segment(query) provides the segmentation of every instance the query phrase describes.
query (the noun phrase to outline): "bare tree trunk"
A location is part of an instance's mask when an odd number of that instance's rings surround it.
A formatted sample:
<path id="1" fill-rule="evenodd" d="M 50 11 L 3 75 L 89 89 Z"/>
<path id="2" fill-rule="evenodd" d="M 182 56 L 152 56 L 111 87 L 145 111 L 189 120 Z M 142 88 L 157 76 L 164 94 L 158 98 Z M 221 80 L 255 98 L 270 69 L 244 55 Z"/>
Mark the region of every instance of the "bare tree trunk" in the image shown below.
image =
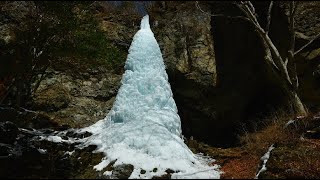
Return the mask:
<path id="1" fill-rule="evenodd" d="M 298 95 L 296 91 L 289 91 L 288 93 L 291 107 L 290 107 L 292 110 L 296 115 L 305 116 L 307 115 L 307 112 Z"/>
<path id="2" fill-rule="evenodd" d="M 271 53 L 272 51 L 270 47 L 266 41 L 262 37 L 262 43 L 263 41 L 264 48 L 266 51 L 266 61 L 269 66 L 268 68 L 270 73 L 275 76 L 276 76 L 277 80 L 280 84 L 281 90 L 282 88 L 287 96 L 288 102 L 288 106 L 293 113 L 300 116 L 306 116 L 307 112 L 301 100 L 298 95 L 297 90 L 298 92 L 298 86 L 295 82 L 293 83 L 292 83 L 287 79 L 290 78 L 290 77 L 288 73 L 289 72 L 285 73 L 280 69 L 276 69 L 274 63 L 275 62 L 271 59 L 280 58 L 282 57 L 274 57 L 277 55 L 273 53 Z M 286 70 L 287 70 L 286 66 L 281 67 Z"/>
<path id="3" fill-rule="evenodd" d="M 296 65 L 294 61 L 294 52 L 293 54 L 295 42 L 294 29 L 294 16 L 296 8 L 296 4 L 293 2 L 290 3 L 290 10 L 289 19 L 290 25 L 289 29 L 291 34 L 290 42 L 290 46 L 288 52 L 288 57 L 285 59 L 282 58 L 277 48 L 273 43 L 268 34 L 271 14 L 272 2 L 270 4 L 268 11 L 268 22 L 266 30 L 262 29 L 255 15 L 254 8 L 248 8 L 253 6 L 249 0 L 248 2 L 244 3 L 243 2 L 243 6 L 239 6 L 241 10 L 245 13 L 255 27 L 260 36 L 266 51 L 266 57 L 267 61 L 271 66 L 273 74 L 277 76 L 281 84 L 281 86 L 286 92 L 290 109 L 297 115 L 306 116 L 307 112 L 297 93 L 299 84 L 296 69 Z"/>

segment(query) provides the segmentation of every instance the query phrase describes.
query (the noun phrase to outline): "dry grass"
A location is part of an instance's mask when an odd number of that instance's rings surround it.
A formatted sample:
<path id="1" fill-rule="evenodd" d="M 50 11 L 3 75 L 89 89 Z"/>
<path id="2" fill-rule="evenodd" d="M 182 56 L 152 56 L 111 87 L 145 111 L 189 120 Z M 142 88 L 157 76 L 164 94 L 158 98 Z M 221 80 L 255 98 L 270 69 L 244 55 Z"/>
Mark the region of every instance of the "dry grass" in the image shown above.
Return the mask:
<path id="1" fill-rule="evenodd" d="M 241 144 L 243 144 L 246 150 L 252 154 L 259 155 L 263 155 L 271 144 L 279 143 L 291 141 L 296 138 L 294 134 L 289 129 L 285 128 L 284 128 L 286 123 L 290 120 L 294 119 L 293 118 L 292 116 L 288 116 L 286 113 L 282 112 L 278 112 L 271 118 L 273 119 L 266 119 L 262 130 L 250 133 L 251 132 L 246 132 L 241 136 L 239 137 L 240 139 Z"/>
<path id="2" fill-rule="evenodd" d="M 240 139 L 244 149 L 250 157 L 246 158 L 253 159 L 260 158 L 268 149 L 269 145 L 275 144 L 276 148 L 271 152 L 271 158 L 268 162 L 269 166 L 269 172 L 266 173 L 265 177 L 270 178 L 278 177 L 293 178 L 320 178 L 320 153 L 318 152 L 320 148 L 320 139 L 301 139 L 306 131 L 312 128 L 319 127 L 320 118 L 314 118 L 320 115 L 311 114 L 307 117 L 295 117 L 282 112 L 275 114 L 273 118 L 265 121 L 264 129 L 250 133 L 248 132 L 241 136 Z M 294 120 L 295 122 L 286 127 L 289 120 Z"/>

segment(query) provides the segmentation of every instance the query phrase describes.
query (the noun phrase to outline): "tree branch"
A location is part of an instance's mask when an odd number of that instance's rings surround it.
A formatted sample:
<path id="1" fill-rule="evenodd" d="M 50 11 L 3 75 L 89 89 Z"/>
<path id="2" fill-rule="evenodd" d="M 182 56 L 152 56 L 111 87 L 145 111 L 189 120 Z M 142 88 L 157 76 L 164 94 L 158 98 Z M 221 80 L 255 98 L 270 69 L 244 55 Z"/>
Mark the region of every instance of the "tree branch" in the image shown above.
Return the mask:
<path id="1" fill-rule="evenodd" d="M 237 5 L 240 9 L 240 10 L 244 12 L 249 19 L 252 20 L 255 25 L 261 28 L 257 19 L 253 11 L 255 10 L 253 8 L 252 11 L 248 5 L 249 4 L 251 6 L 253 6 L 250 1 L 246 1 L 244 4 L 241 0 L 239 5 L 238 3 Z"/>
<path id="2" fill-rule="evenodd" d="M 273 56 L 270 56 L 270 58 L 267 58 L 276 68 L 282 72 L 290 84 L 292 84 L 287 71 L 286 67 L 282 58 L 279 52 L 268 35 L 260 25 L 253 13 L 250 9 L 245 3 L 241 2 L 238 5 L 238 6 L 246 15 L 250 20 L 250 21 L 255 27 L 265 44 L 265 47 L 267 51 L 267 54 L 269 50 L 270 52 Z"/>
<path id="3" fill-rule="evenodd" d="M 296 55 L 308 46 L 315 40 L 319 38 L 320 37 L 320 33 L 313 38 L 306 44 L 303 46 L 298 50 L 294 53 L 294 57 Z"/>
<path id="4" fill-rule="evenodd" d="M 254 17 L 257 17 L 257 15 L 255 11 L 255 9 L 252 3 L 250 2 L 252 1 L 245 1 L 245 3 L 244 3 L 252 13 Z"/>
<path id="5" fill-rule="evenodd" d="M 267 23 L 265 31 L 267 35 L 268 34 L 270 26 L 271 20 L 271 12 L 273 5 L 273 1 L 271 1 L 269 5 L 267 17 Z"/>
<path id="6" fill-rule="evenodd" d="M 209 16 L 216 17 L 224 17 L 234 19 L 242 19 L 246 21 L 250 21 L 250 19 L 243 16 L 229 16 L 222 14 L 212 14 L 204 11 L 204 9 L 203 11 L 199 5 L 198 1 L 197 0 L 195 5 L 197 8 L 198 9 L 205 14 Z"/>
<path id="7" fill-rule="evenodd" d="M 285 65 L 288 71 L 289 76 L 292 82 L 293 87 L 296 91 L 297 90 L 299 85 L 296 69 L 296 65 L 294 61 L 294 57 L 295 39 L 295 25 L 294 18 L 297 7 L 295 0 L 289 3 L 289 17 L 288 15 L 289 22 L 289 33 L 290 35 L 288 52 L 287 57 L 285 61 Z"/>
<path id="8" fill-rule="evenodd" d="M 273 63 L 272 63 L 276 68 L 280 70 L 284 77 L 288 82 L 291 86 L 292 84 L 292 82 L 288 72 L 288 70 L 285 64 L 286 64 L 280 54 L 276 46 L 275 46 L 270 38 L 266 32 L 261 27 L 259 23 L 256 18 L 250 10 L 246 5 L 243 6 L 243 2 L 241 7 L 240 4 L 239 7 L 247 16 L 251 17 L 251 21 L 255 26 L 263 40 L 267 45 L 266 48 L 270 48 L 270 50 L 273 55 L 273 56 L 269 58 L 269 61 L 273 61 Z M 242 9 L 242 7 L 246 7 L 244 8 L 246 9 Z"/>
<path id="9" fill-rule="evenodd" d="M 34 95 L 36 91 L 40 85 L 40 84 L 44 77 L 46 71 L 51 63 L 51 61 L 49 61 L 49 62 L 43 69 L 42 74 L 41 72 L 41 77 L 39 79 L 36 83 L 34 88 L 31 93 L 33 95 Z"/>
<path id="10" fill-rule="evenodd" d="M 11 90 L 11 89 L 14 85 L 15 81 L 16 83 L 16 78 L 13 78 L 10 83 L 11 84 L 7 87 L 6 92 L 6 93 L 0 100 L 0 104 L 4 103 L 3 102 L 9 94 Z"/>
<path id="11" fill-rule="evenodd" d="M 290 1 L 290 5 L 289 22 L 290 23 L 289 26 L 290 36 L 291 36 L 290 38 L 289 51 L 294 52 L 295 42 L 295 34 L 294 25 L 295 27 L 294 21 L 294 17 L 296 8 L 296 4 L 293 0 L 291 3 Z"/>

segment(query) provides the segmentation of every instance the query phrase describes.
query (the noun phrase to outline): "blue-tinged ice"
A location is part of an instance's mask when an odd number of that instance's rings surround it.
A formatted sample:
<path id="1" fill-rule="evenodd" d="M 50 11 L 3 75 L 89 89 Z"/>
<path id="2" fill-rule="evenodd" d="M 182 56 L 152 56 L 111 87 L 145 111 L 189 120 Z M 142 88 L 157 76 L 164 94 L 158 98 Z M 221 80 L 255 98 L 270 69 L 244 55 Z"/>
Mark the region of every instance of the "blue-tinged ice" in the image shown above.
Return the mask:
<path id="1" fill-rule="evenodd" d="M 110 161 L 117 160 L 114 166 L 122 164 L 133 164 L 134 170 L 129 178 L 148 178 L 163 175 L 168 168 L 177 172 L 172 174 L 172 178 L 220 178 L 220 173 L 215 166 L 208 166 L 208 162 L 193 154 L 183 142 L 181 128 L 181 123 L 171 89 L 160 49 L 149 24 L 149 16 L 145 15 L 141 22 L 141 28 L 135 35 L 131 44 L 125 65 L 125 70 L 121 82 L 122 84 L 119 90 L 112 108 L 106 118 L 89 127 L 82 129 L 92 132 L 93 136 L 89 137 L 87 144 L 95 144 L 99 146 L 97 151 L 106 153 L 106 158 L 94 168 L 101 170 L 108 165 Z M 140 174 L 141 169 L 145 170 L 146 174 Z M 152 172 L 154 168 L 158 168 L 156 172 Z"/>

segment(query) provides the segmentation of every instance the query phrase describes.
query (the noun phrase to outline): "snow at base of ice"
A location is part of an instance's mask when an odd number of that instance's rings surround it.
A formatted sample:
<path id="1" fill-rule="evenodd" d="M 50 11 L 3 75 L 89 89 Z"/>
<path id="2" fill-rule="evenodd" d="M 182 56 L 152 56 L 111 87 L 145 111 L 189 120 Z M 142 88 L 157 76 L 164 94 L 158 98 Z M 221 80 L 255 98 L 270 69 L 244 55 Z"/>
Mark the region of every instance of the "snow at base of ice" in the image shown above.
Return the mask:
<path id="1" fill-rule="evenodd" d="M 81 130 L 91 132 L 93 135 L 87 138 L 86 145 L 93 144 L 98 146 L 97 152 L 104 152 L 106 156 L 99 165 L 93 166 L 97 170 L 101 170 L 108 165 L 111 161 L 116 160 L 114 166 L 125 164 L 130 164 L 134 166 L 134 170 L 129 178 L 148 178 L 163 175 L 168 168 L 177 172 L 172 174 L 172 178 L 220 178 L 220 171 L 217 170 L 218 167 L 209 165 L 208 159 L 193 154 L 185 144 L 182 139 L 180 118 L 177 113 L 177 109 L 171 89 L 160 49 L 153 33 L 150 28 L 148 15 L 141 20 L 141 28 L 134 36 L 129 52 L 125 66 L 125 70 L 121 82 L 122 83 L 112 108 L 105 119 L 99 121 L 95 124 Z M 142 169 L 146 171 L 145 175 L 140 173 Z M 153 172 L 154 167 L 157 171 Z"/>

